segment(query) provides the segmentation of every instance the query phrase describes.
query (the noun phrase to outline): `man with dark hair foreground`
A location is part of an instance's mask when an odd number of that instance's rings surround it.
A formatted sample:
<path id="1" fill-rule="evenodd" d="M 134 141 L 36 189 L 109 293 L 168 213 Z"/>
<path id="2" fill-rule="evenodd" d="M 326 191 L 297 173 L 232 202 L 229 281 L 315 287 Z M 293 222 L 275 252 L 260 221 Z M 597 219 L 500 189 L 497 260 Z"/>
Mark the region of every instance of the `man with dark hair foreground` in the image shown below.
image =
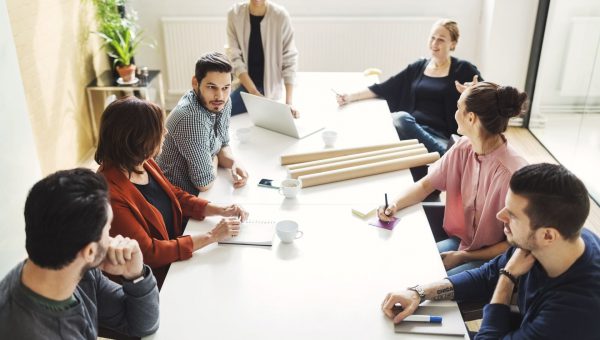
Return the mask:
<path id="1" fill-rule="evenodd" d="M 496 215 L 505 225 L 504 231 L 512 248 L 479 268 L 457 274 L 438 282 L 411 287 L 405 290 L 388 294 L 382 304 L 383 312 L 397 324 L 413 313 L 423 300 L 490 301 L 484 308 L 481 327 L 474 339 L 597 339 L 600 334 L 600 323 L 597 319 L 600 314 L 600 238 L 582 227 L 589 213 L 589 198 L 586 188 L 578 178 L 562 166 L 549 164 L 535 164 L 524 167 L 513 174 L 506 200 L 506 207 Z M 509 306 L 515 288 L 517 288 L 519 315 L 512 315 Z M 399 304 L 404 309 L 396 315 L 394 310 Z"/>
<path id="2" fill-rule="evenodd" d="M 150 269 L 145 265 L 137 241 L 119 236 L 114 238 L 108 237 L 112 215 L 108 197 L 108 187 L 102 176 L 86 169 L 74 169 L 54 173 L 35 184 L 28 195 L 25 206 L 26 244 L 28 258 L 12 269 L 0 283 L 0 339 L 96 339 L 99 325 L 132 336 L 144 336 L 156 332 L 159 322 L 159 297 L 155 279 Z M 110 274 L 123 276 L 123 286 L 117 285 L 104 276 L 100 270 Z"/>

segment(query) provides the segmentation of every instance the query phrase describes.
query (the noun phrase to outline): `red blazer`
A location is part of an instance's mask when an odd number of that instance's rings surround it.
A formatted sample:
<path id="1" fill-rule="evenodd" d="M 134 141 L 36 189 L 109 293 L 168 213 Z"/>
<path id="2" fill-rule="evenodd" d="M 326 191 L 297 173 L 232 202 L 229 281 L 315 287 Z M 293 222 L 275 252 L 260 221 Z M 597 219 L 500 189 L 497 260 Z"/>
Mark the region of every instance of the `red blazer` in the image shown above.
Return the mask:
<path id="1" fill-rule="evenodd" d="M 171 184 L 154 161 L 150 160 L 145 163 L 144 168 L 156 181 L 163 189 L 170 199 L 172 204 L 174 227 L 176 238 L 170 239 L 161 213 L 152 205 L 148 202 L 135 186 L 118 168 L 110 166 L 101 166 L 98 171 L 104 175 L 109 186 L 111 204 L 114 216 L 110 231 L 110 236 L 121 235 L 137 240 L 144 257 L 144 262 L 150 266 L 158 277 L 165 275 L 170 263 L 191 258 L 193 250 L 193 243 L 190 236 L 181 236 L 183 232 L 182 223 L 182 216 L 202 220 L 205 216 L 205 211 L 208 201 L 194 196 Z"/>

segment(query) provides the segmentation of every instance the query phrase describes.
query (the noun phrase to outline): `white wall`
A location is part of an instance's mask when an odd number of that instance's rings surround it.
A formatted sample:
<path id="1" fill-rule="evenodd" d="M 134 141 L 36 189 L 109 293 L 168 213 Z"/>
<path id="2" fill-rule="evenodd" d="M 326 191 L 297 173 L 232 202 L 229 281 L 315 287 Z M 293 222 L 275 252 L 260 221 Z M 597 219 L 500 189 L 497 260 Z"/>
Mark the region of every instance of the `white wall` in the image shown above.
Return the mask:
<path id="1" fill-rule="evenodd" d="M 369 1 L 347 0 L 331 0 L 327 1 L 309 0 L 280 0 L 276 2 L 286 7 L 292 17 L 349 16 L 411 17 L 418 16 L 450 17 L 458 21 L 461 31 L 460 41 L 455 52 L 457 57 L 466 59 L 479 66 L 481 59 L 481 21 L 483 6 L 483 0 L 407 0 L 403 1 L 391 0 L 373 0 Z M 164 1 L 160 0 L 130 0 L 129 5 L 138 12 L 140 25 L 148 36 L 152 36 L 158 42 L 158 48 L 152 49 L 144 47 L 136 57 L 136 63 L 154 68 L 158 68 L 167 73 L 164 58 L 164 52 L 160 47 L 164 46 L 160 17 L 225 16 L 227 11 L 235 1 L 181 0 Z M 202 31 L 195 36 L 189 38 L 191 43 L 202 40 Z M 300 51 L 301 55 L 305 53 L 319 53 L 315 51 Z M 486 68 L 481 68 L 484 75 L 488 78 Z M 423 44 L 427 44 L 427 37 L 423 37 Z M 520 81 L 510 79 L 512 84 Z M 526 21 L 533 22 L 534 16 Z M 537 4 L 537 0 L 526 0 L 532 2 Z M 511 17 L 499 19 L 513 20 Z M 399 70 L 405 65 L 397 65 Z M 528 60 L 524 60 L 525 68 Z M 347 70 L 351 71 L 363 71 L 361 70 Z M 513 58 L 518 59 L 518 54 Z"/>
<path id="2" fill-rule="evenodd" d="M 505 85 L 511 85 L 523 90 L 525 83 L 538 5 L 538 0 L 484 0 L 482 9 L 481 32 L 479 44 L 480 50 L 480 56 L 479 65 L 486 80 L 490 80 Z"/>
<path id="3" fill-rule="evenodd" d="M 453 18 L 459 22 L 461 36 L 454 56 L 468 60 L 477 65 L 486 79 L 523 88 L 529 59 L 529 54 L 538 1 L 534 0 L 386 0 L 360 1 L 356 0 L 280 0 L 276 2 L 286 7 L 292 17 L 339 16 L 370 16 L 393 17 L 428 16 Z M 158 49 L 143 48 L 138 54 L 136 60 L 138 64 L 160 69 L 167 73 L 164 58 L 162 30 L 160 22 L 161 17 L 225 16 L 229 8 L 236 1 L 182 0 L 130 0 L 130 6 L 138 12 L 140 25 L 148 35 L 154 37 L 158 43 Z M 202 31 L 195 36 L 189 38 L 191 43 L 202 40 Z M 300 51 L 301 55 L 305 53 L 318 53 L 318 51 Z M 423 37 L 423 44 L 427 43 L 427 37 Z M 405 65 L 398 65 L 399 69 Z"/>
<path id="4" fill-rule="evenodd" d="M 0 226 L 0 277 L 4 276 L 18 261 L 26 257 L 25 248 L 25 237 L 23 211 L 25 199 L 30 188 L 41 176 L 33 137 L 18 63 L 5 0 L 0 0 L 0 73 L 3 77 L 0 86 L 0 167 Z"/>

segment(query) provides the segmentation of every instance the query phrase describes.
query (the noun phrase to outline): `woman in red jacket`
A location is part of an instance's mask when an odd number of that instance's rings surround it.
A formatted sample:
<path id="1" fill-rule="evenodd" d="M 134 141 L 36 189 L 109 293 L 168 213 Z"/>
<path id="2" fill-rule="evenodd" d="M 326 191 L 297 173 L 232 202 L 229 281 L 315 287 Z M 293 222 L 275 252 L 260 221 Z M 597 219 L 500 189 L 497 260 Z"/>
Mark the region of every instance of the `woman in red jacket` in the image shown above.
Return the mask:
<path id="1" fill-rule="evenodd" d="M 207 245 L 238 234 L 240 222 L 245 220 L 248 214 L 238 205 L 218 205 L 189 194 L 169 182 L 153 159 L 160 151 L 165 133 L 163 111 L 155 104 L 133 97 L 126 97 L 110 104 L 103 113 L 101 121 L 98 147 L 94 158 L 100 166 L 98 171 L 104 175 L 109 185 L 112 210 L 114 215 L 110 232 L 111 236 L 119 234 L 137 240 L 142 251 L 145 263 L 151 267 L 161 286 L 170 263 L 190 258 L 194 251 Z M 211 231 L 205 234 L 182 236 L 188 218 L 200 219 L 213 215 L 225 216 Z"/>

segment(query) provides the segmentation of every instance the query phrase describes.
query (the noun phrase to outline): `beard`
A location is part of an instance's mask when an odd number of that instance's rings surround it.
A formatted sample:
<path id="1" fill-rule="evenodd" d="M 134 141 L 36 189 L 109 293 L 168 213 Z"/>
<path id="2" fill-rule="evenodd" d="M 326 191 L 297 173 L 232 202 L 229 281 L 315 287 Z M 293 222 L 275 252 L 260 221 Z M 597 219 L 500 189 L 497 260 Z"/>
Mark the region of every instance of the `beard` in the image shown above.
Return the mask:
<path id="1" fill-rule="evenodd" d="M 221 110 L 212 108 L 209 104 L 209 102 L 202 94 L 202 93 L 199 86 L 196 91 L 195 89 L 194 91 L 198 100 L 202 107 L 203 107 L 210 112 L 215 113 L 219 113 L 220 111 L 224 109 L 225 105 L 221 108 Z M 229 98 L 224 99 L 224 104 L 226 104 L 227 100 L 229 100 Z"/>
<path id="2" fill-rule="evenodd" d="M 507 237 L 507 241 L 511 246 L 530 251 L 537 249 L 536 243 L 534 237 L 535 232 L 530 230 L 527 236 L 525 241 L 518 241 L 514 239 L 514 234 L 509 237 L 508 235 Z"/>
<path id="3" fill-rule="evenodd" d="M 98 241 L 98 251 L 96 254 L 92 263 L 87 265 L 83 267 L 80 273 L 80 277 L 83 277 L 84 274 L 91 269 L 98 268 L 103 261 L 106 256 L 107 251 L 107 247 L 103 246 L 100 241 L 99 243 Z"/>

